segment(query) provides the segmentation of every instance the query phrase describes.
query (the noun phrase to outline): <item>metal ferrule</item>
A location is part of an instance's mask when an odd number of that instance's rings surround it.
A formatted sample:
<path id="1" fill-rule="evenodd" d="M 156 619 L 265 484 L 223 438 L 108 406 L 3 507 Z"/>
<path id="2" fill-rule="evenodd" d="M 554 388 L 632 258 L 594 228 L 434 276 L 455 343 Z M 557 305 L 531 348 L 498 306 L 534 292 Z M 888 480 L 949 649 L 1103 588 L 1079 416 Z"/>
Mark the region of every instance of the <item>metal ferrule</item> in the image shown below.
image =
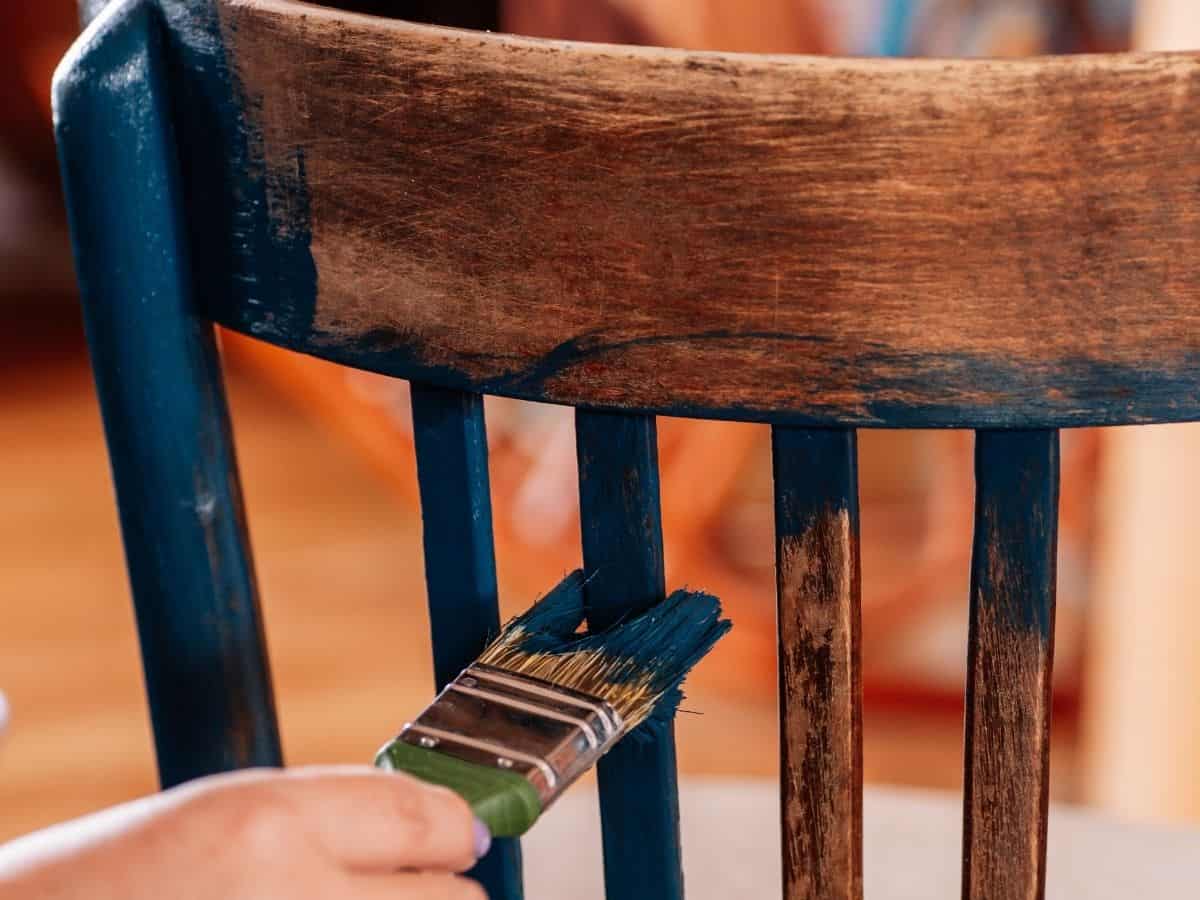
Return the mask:
<path id="1" fill-rule="evenodd" d="M 515 772 L 525 777 L 537 790 L 544 809 L 615 743 L 624 726 L 620 715 L 606 701 L 544 681 L 476 663 L 462 672 L 415 721 L 405 725 L 397 739 L 403 742 L 437 751 L 476 764 Z"/>

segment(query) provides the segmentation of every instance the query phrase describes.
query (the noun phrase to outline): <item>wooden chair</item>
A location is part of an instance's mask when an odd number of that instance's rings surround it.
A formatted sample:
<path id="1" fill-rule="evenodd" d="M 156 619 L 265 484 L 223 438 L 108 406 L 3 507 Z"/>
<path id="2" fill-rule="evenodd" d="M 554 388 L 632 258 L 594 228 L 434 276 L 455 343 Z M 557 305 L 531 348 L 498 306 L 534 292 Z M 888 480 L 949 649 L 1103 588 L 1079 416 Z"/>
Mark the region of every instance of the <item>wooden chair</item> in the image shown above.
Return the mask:
<path id="1" fill-rule="evenodd" d="M 1200 58 L 1132 55 L 1014 61 L 883 61 L 745 56 L 551 42 L 411 25 L 278 0 L 116 0 L 86 32 L 56 76 L 56 121 L 90 344 L 115 472 L 163 783 L 282 759 L 212 324 L 347 365 L 410 379 L 437 679 L 451 678 L 498 626 L 482 393 L 575 406 L 589 619 L 599 627 L 664 596 L 654 415 L 667 413 L 772 423 L 779 609 L 784 894 L 790 898 L 858 898 L 862 883 L 857 427 L 975 428 L 977 485 L 966 718 L 963 896 L 1034 899 L 1044 888 L 1059 427 L 1200 419 L 1200 278 L 1186 262 L 1200 249 L 1200 216 L 1193 212 Z M 599 765 L 607 896 L 621 899 L 682 897 L 673 741 L 622 744 Z M 502 841 L 477 873 L 498 899 L 520 896 L 518 848 Z"/>

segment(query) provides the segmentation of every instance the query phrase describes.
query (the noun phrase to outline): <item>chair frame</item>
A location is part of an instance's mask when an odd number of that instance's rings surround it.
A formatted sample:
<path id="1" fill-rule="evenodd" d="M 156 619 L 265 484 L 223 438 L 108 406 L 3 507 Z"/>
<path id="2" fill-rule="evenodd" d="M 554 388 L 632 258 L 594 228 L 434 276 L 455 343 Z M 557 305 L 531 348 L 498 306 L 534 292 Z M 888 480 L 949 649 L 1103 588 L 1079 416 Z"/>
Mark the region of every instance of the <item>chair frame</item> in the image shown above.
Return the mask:
<path id="1" fill-rule="evenodd" d="M 976 428 L 977 495 L 968 656 L 963 897 L 1038 898 L 1044 893 L 1059 427 L 1200 419 L 1199 277 L 1178 261 L 1200 248 L 1200 217 L 1184 202 L 1200 175 L 1192 145 L 1200 109 L 1188 99 L 1200 75 L 1197 57 L 1130 55 L 1006 62 L 848 60 L 699 53 L 531 40 L 386 21 L 277 0 L 115 0 L 90 26 L 55 76 L 56 127 L 90 345 L 118 493 L 163 784 L 282 758 L 213 324 L 348 365 L 411 379 L 436 677 L 450 679 L 498 626 L 482 393 L 575 406 L 589 619 L 601 627 L 664 596 L 655 414 L 765 421 L 773 426 L 779 608 L 784 892 L 788 898 L 861 898 L 861 708 L 856 427 Z M 669 728 L 621 745 L 599 765 L 607 892 L 623 900 L 682 898 L 674 739 Z M 501 841 L 476 873 L 496 899 L 520 897 L 519 847 Z"/>

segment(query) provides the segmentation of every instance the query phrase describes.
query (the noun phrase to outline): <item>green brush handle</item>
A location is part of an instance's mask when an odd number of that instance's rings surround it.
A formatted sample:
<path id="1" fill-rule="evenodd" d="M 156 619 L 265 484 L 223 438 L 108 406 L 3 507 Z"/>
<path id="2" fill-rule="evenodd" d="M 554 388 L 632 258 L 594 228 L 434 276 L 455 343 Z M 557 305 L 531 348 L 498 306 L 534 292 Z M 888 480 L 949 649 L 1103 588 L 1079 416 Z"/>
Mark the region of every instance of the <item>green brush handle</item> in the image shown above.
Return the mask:
<path id="1" fill-rule="evenodd" d="M 539 795 L 531 783 L 516 773 L 466 762 L 431 749 L 427 749 L 395 740 L 383 748 L 376 757 L 375 765 L 381 768 L 404 772 L 426 782 L 446 787 L 456 792 L 467 801 L 478 818 L 486 824 L 494 837 L 515 837 L 524 834 L 534 823 L 542 811 Z"/>

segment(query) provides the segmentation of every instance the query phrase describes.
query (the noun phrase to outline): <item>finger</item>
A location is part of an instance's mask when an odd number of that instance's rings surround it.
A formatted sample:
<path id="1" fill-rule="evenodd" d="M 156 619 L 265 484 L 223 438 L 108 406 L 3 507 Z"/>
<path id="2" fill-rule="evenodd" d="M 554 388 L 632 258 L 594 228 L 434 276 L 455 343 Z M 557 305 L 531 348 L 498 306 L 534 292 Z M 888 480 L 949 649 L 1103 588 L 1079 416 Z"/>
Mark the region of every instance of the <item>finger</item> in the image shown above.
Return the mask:
<path id="1" fill-rule="evenodd" d="M 461 872 L 472 866 L 477 858 L 476 849 L 484 850 L 486 832 L 477 835 L 476 818 L 463 798 L 444 788 L 432 786 L 404 774 L 385 772 L 367 767 L 290 769 L 277 782 L 274 789 L 288 794 L 287 803 L 299 812 L 308 829 L 338 862 L 350 870 L 393 872 L 403 869 Z"/>
<path id="2" fill-rule="evenodd" d="M 487 895 L 477 882 L 463 876 L 413 873 L 354 877 L 349 888 L 338 895 L 346 900 L 487 900 Z"/>

